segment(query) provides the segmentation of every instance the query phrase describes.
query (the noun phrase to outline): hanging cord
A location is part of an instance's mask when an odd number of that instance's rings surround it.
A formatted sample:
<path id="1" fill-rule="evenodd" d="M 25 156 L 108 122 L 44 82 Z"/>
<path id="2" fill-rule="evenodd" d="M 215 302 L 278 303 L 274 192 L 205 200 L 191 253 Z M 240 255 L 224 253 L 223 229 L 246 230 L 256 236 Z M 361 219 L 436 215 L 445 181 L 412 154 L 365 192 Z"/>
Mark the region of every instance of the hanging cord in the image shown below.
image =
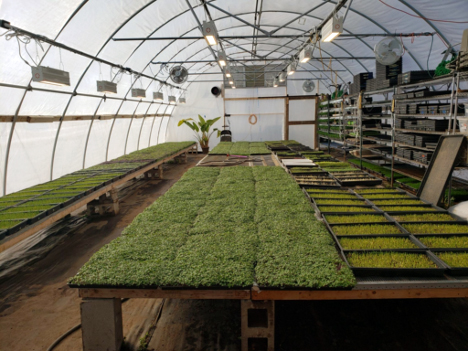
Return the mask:
<path id="1" fill-rule="evenodd" d="M 325 66 L 323 60 L 322 52 L 321 47 L 320 41 L 318 41 L 319 45 L 319 50 L 320 58 L 322 65 L 323 70 L 326 71 Z M 331 71 L 330 69 L 331 79 L 330 77 L 332 84 L 333 82 L 333 76 Z"/>
<path id="2" fill-rule="evenodd" d="M 101 62 L 99 62 L 99 78 L 102 82 L 103 79 L 102 72 Z"/>
<path id="3" fill-rule="evenodd" d="M 400 41 L 403 49 L 403 53 L 402 56 L 406 53 L 406 49 L 402 39 L 402 34 L 400 34 Z"/>
<path id="4" fill-rule="evenodd" d="M 65 70 L 64 65 L 62 59 L 61 48 L 59 48 L 59 60 L 60 58 L 59 69 L 60 67 L 63 71 Z"/>
<path id="5" fill-rule="evenodd" d="M 6 36 L 4 38 L 8 41 L 14 38 L 17 40 L 19 53 L 20 58 L 28 65 L 31 67 L 34 67 L 23 57 L 21 49 L 21 44 L 22 42 L 25 46 L 25 50 L 27 54 L 35 66 L 37 66 L 36 62 L 27 49 L 27 45 L 30 44 L 31 40 L 32 40 L 36 41 L 36 47 L 37 45 L 41 47 L 42 51 L 44 51 L 44 50 L 40 41 L 36 39 L 32 39 L 29 37 L 23 34 L 10 30 L 0 35 L 0 37 Z M 37 51 L 36 49 L 36 54 L 38 57 Z"/>

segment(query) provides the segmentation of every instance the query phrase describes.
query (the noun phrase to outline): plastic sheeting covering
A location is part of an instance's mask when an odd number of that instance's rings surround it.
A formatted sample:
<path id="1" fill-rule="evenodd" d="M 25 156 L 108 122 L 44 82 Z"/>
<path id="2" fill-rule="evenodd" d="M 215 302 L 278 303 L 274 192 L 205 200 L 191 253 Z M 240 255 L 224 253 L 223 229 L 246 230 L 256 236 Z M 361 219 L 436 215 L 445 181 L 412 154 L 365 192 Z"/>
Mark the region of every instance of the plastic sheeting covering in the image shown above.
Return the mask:
<path id="1" fill-rule="evenodd" d="M 167 140 L 193 139 L 191 131 L 176 125 L 179 120 L 201 114 L 211 118 L 224 114 L 222 99 L 210 96 L 209 89 L 222 83 L 189 83 L 206 79 L 221 80 L 221 75 L 191 75 L 185 84 L 187 104 L 166 110 L 174 117 L 154 118 L 157 106 L 149 106 L 154 91 L 163 91 L 166 97 L 171 94 L 179 96 L 180 92 L 164 88 L 147 78 L 138 79 L 79 55 L 44 44 L 40 47 L 33 42 L 27 46 L 20 44 L 22 56 L 30 63 L 65 69 L 70 72 L 71 86 L 63 87 L 31 82 L 31 68 L 20 58 L 17 39 L 1 36 L 0 43 L 0 64 L 0 116 L 98 116 L 94 121 L 39 123 L 3 123 L 0 127 L 0 196 L 5 182 L 8 193 L 77 169 L 95 164 L 133 150 Z M 2 0 L 0 4 L 0 17 L 15 26 L 56 40 L 71 47 L 158 78 L 163 81 L 168 80 L 168 72 L 159 62 L 207 60 L 213 58 L 204 40 L 113 41 L 112 38 L 200 36 L 198 25 L 185 0 L 73 0 L 61 1 L 39 0 Z M 467 0 L 430 1 L 424 0 L 354 0 L 344 26 L 344 34 L 437 32 L 437 36 L 401 38 L 407 50 L 403 57 L 404 71 L 435 68 L 442 59 L 442 53 L 448 45 L 457 45 L 466 26 Z M 280 28 L 275 35 L 299 35 L 295 38 L 272 38 L 257 40 L 256 55 L 288 59 L 304 41 L 304 34 L 319 24 L 331 12 L 338 1 L 308 0 L 290 1 L 264 1 L 262 7 L 261 28 L 270 32 Z M 375 59 L 334 60 L 323 64 L 316 59 L 302 65 L 294 77 L 300 79 L 323 78 L 312 93 L 328 92 L 332 79 L 342 83 L 351 81 L 353 75 L 365 71 L 375 71 Z M 373 47 L 381 38 L 371 36 L 359 38 L 341 38 L 321 46 L 323 57 L 373 57 Z M 244 23 L 208 5 L 220 35 L 251 35 L 253 29 Z M 218 0 L 213 4 L 250 23 L 254 22 L 256 2 L 248 0 Z M 252 133 L 241 117 L 231 125 L 239 128 L 238 137 L 253 138 L 264 134 L 268 123 L 277 126 L 276 118 L 263 115 L 257 123 L 261 131 Z M 224 45 L 229 58 L 238 59 L 251 56 L 245 52 L 252 49 L 252 39 L 235 39 L 232 45 Z M 101 94 L 96 92 L 97 79 L 118 81 L 118 93 L 104 102 Z M 185 67 L 192 73 L 202 72 L 213 73 L 219 72 L 218 66 L 205 63 L 186 63 Z M 146 96 L 141 103 L 130 97 L 131 86 L 146 89 Z M 288 83 L 288 95 L 304 94 L 301 81 L 292 81 Z M 206 20 L 205 11 L 198 0 L 189 0 L 199 20 Z M 329 64 L 340 71 L 337 76 L 312 71 L 320 70 Z M 50 91 L 25 90 L 29 86 Z M 121 119 L 120 115 L 134 115 L 138 117 Z M 385 3 L 408 13 L 404 13 L 388 7 Z M 99 119 L 100 114 L 112 119 Z M 8 163 L 8 168 L 5 181 L 5 167 Z"/>

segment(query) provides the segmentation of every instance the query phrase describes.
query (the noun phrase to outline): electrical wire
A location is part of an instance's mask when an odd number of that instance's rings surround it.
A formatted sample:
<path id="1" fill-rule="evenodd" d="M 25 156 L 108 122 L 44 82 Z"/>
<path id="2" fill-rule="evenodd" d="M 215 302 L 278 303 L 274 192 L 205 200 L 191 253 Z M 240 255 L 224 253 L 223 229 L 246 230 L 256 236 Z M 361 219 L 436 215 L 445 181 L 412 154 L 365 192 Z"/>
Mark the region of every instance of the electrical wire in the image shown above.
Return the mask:
<path id="1" fill-rule="evenodd" d="M 427 18 L 422 16 L 412 14 L 408 12 L 397 8 L 390 5 L 386 3 L 382 0 L 379 0 L 380 2 L 386 6 L 395 10 L 406 14 L 413 17 L 422 19 L 430 21 L 439 22 L 449 23 L 464 24 L 468 23 L 468 21 L 457 21 L 443 20 Z"/>

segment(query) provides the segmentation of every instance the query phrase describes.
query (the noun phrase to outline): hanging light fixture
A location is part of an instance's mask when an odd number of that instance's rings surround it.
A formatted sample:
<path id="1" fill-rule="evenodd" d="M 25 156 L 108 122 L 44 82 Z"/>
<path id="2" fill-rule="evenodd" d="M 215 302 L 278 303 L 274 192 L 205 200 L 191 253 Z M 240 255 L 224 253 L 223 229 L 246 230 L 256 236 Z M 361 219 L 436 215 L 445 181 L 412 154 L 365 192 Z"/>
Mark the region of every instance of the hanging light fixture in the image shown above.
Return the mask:
<path id="1" fill-rule="evenodd" d="M 230 86 L 231 85 L 235 84 L 234 83 L 234 82 L 231 78 L 229 81 Z"/>
<path id="2" fill-rule="evenodd" d="M 61 86 L 70 86 L 70 77 L 68 72 L 61 70 L 43 66 L 39 66 L 35 67 L 31 67 L 32 71 L 32 80 L 36 82 L 44 83 Z"/>
<path id="3" fill-rule="evenodd" d="M 164 94 L 161 92 L 153 92 L 153 99 L 156 101 L 161 101 L 161 103 L 164 99 Z"/>
<path id="4" fill-rule="evenodd" d="M 203 21 L 202 27 L 203 31 L 203 35 L 205 38 L 208 44 L 211 46 L 217 45 L 218 41 L 218 36 L 216 27 L 213 21 Z"/>
<path id="5" fill-rule="evenodd" d="M 299 57 L 299 61 L 302 63 L 307 63 L 312 57 L 312 47 L 309 45 L 307 45 L 300 53 Z"/>
<path id="6" fill-rule="evenodd" d="M 322 41 L 323 42 L 330 42 L 332 41 L 342 33 L 343 29 L 343 22 L 344 18 L 342 17 L 333 16 L 333 17 L 328 20 L 325 24 L 321 31 Z"/>
<path id="7" fill-rule="evenodd" d="M 280 73 L 279 78 L 279 82 L 285 82 L 287 76 L 286 71 L 285 73 L 284 71 Z"/>
<path id="8" fill-rule="evenodd" d="M 228 66 L 226 66 L 225 71 L 225 76 L 228 78 L 232 77 L 230 69 Z"/>
<path id="9" fill-rule="evenodd" d="M 287 75 L 293 75 L 295 72 L 297 67 L 297 63 L 298 62 L 294 61 L 288 66 L 287 71 Z"/>
<path id="10" fill-rule="evenodd" d="M 170 104 L 175 105 L 176 103 L 176 97 L 172 95 L 168 97 L 169 103 Z"/>
<path id="11" fill-rule="evenodd" d="M 218 54 L 218 62 L 221 67 L 225 67 L 227 65 L 227 61 L 226 54 L 225 55 L 224 51 L 219 51 Z"/>
<path id="12" fill-rule="evenodd" d="M 137 98 L 146 98 L 146 93 L 145 89 L 135 88 L 131 89 L 132 97 Z"/>
<path id="13" fill-rule="evenodd" d="M 276 87 L 274 88 L 278 87 L 279 83 L 279 78 L 277 77 L 275 77 L 273 83 L 273 87 Z"/>
<path id="14" fill-rule="evenodd" d="M 233 84 L 231 88 L 233 89 L 236 89 L 236 86 L 234 85 Z"/>
<path id="15" fill-rule="evenodd" d="M 100 92 L 108 93 L 112 93 L 116 94 L 117 92 L 117 84 L 113 82 L 101 80 L 98 80 L 97 83 L 97 91 Z"/>
<path id="16" fill-rule="evenodd" d="M 179 98 L 179 103 L 182 104 L 186 104 L 186 99 L 184 95 L 182 94 Z"/>

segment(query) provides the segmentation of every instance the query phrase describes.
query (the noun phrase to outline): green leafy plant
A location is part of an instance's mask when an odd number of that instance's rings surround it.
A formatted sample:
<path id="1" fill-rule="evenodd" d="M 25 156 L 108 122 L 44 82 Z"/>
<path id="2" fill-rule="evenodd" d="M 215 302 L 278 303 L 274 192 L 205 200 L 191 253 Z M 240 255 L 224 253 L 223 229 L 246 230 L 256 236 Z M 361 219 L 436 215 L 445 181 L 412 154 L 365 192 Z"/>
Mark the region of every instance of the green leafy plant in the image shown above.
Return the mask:
<path id="1" fill-rule="evenodd" d="M 196 132 L 196 137 L 200 145 L 200 147 L 204 148 L 209 147 L 209 140 L 212 134 L 216 131 L 218 132 L 218 138 L 220 135 L 220 130 L 214 128 L 210 133 L 210 130 L 214 123 L 218 121 L 222 117 L 218 117 L 213 119 L 205 119 L 200 115 L 198 115 L 199 120 L 200 121 L 196 122 L 191 118 L 187 119 L 181 119 L 178 124 L 179 128 L 183 124 L 189 126 L 192 130 Z M 189 122 L 193 120 L 194 122 Z"/>
<path id="2" fill-rule="evenodd" d="M 416 224 L 402 224 L 404 228 L 408 230 L 410 233 L 417 234 L 440 234 L 463 233 L 468 233 L 468 225 L 464 224 L 431 224 L 420 223 Z"/>
<path id="3" fill-rule="evenodd" d="M 395 215 L 393 216 L 397 221 L 402 222 L 421 222 L 442 221 L 455 221 L 455 217 L 454 219 L 450 214 L 440 213 L 422 213 L 420 214 L 409 214 Z"/>
<path id="4" fill-rule="evenodd" d="M 354 189 L 355 192 L 359 194 L 380 193 L 394 193 L 396 192 L 395 189 L 391 188 L 386 189 L 382 188 L 373 188 L 371 189 Z"/>
<path id="5" fill-rule="evenodd" d="M 377 222 L 388 222 L 388 220 L 382 215 L 339 215 L 341 216 L 333 215 L 326 215 L 326 217 L 327 221 L 331 224 L 348 223 L 356 223 Z"/>
<path id="6" fill-rule="evenodd" d="M 379 206 L 379 209 L 389 212 L 395 212 L 422 211 L 435 211 L 437 210 L 429 206 L 402 206 Z"/>
<path id="7" fill-rule="evenodd" d="M 376 211 L 372 208 L 368 207 L 357 207 L 331 206 L 319 206 L 320 211 L 323 212 L 372 212 Z"/>
<path id="8" fill-rule="evenodd" d="M 366 203 L 362 200 L 357 199 L 355 200 L 347 200 L 329 199 L 316 199 L 315 202 L 319 205 L 338 205 L 336 206 L 343 205 L 366 205 Z"/>
<path id="9" fill-rule="evenodd" d="M 284 170 L 278 167 L 250 167 L 204 168 L 195 167 L 190 170 L 160 198 L 134 219 L 121 236 L 99 250 L 70 282 L 78 286 L 101 285 L 131 287 L 177 286 L 186 287 L 249 287 L 256 281 L 258 285 L 275 287 L 348 288 L 354 286 L 355 280 L 351 272 L 342 262 L 324 225 L 315 218 L 311 207 L 301 190 Z"/>
<path id="10" fill-rule="evenodd" d="M 414 199 L 396 199 L 392 200 L 374 200 L 373 203 L 378 206 L 383 205 L 419 205 L 424 204 L 424 202 L 420 200 Z"/>
<path id="11" fill-rule="evenodd" d="M 406 194 L 396 193 L 385 193 L 383 194 L 362 194 L 363 197 L 367 199 L 415 199 Z"/>
<path id="12" fill-rule="evenodd" d="M 352 253 L 348 254 L 347 258 L 350 264 L 355 267 L 384 268 L 437 268 L 437 265 L 428 258 L 425 254 L 397 252 L 372 252 L 368 253 Z"/>
<path id="13" fill-rule="evenodd" d="M 423 236 L 418 238 L 422 243 L 428 247 L 433 248 L 468 248 L 468 236 L 452 236 L 448 237 L 444 236 L 429 236 L 425 237 Z"/>
<path id="14" fill-rule="evenodd" d="M 11 228 L 23 222 L 22 220 L 0 220 L 0 230 L 10 229 Z"/>
<path id="15" fill-rule="evenodd" d="M 327 199 L 353 199 L 358 200 L 358 199 L 355 195 L 351 194 L 345 194 L 325 193 L 318 193 L 308 192 L 312 198 L 317 199 L 322 199 L 320 198 Z M 359 200 L 359 201 L 363 202 L 360 200 Z M 311 190 L 313 189 L 308 189 Z"/>
<path id="16" fill-rule="evenodd" d="M 393 249 L 419 248 L 408 238 L 391 237 L 378 237 L 374 238 L 341 238 L 340 243 L 344 250 L 370 250 Z"/>
<path id="17" fill-rule="evenodd" d="M 468 267 L 468 253 L 462 252 L 443 252 L 439 253 L 436 253 L 436 255 L 450 266 L 453 267 Z"/>
<path id="18" fill-rule="evenodd" d="M 332 189 L 334 190 L 326 189 L 307 189 L 307 192 L 310 193 L 326 193 L 335 194 L 339 193 L 342 194 L 348 194 L 349 196 L 350 192 L 348 190 Z"/>
<path id="19" fill-rule="evenodd" d="M 367 235 L 388 234 L 401 234 L 400 230 L 396 226 L 392 225 L 368 224 L 362 225 L 337 225 L 333 226 L 333 230 L 336 235 Z"/>

